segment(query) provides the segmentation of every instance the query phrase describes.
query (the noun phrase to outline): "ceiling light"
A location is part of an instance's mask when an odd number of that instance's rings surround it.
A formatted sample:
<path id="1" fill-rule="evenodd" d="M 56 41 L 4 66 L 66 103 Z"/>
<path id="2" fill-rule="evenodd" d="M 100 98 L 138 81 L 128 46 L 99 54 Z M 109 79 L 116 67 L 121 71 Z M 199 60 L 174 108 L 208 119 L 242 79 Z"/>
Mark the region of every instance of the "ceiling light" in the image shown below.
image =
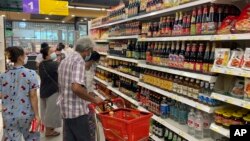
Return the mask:
<path id="1" fill-rule="evenodd" d="M 65 23 L 65 21 L 62 21 L 62 23 Z"/>
<path id="2" fill-rule="evenodd" d="M 7 16 L 3 14 L 4 15 L 0 15 L 3 17 Z"/>
<path id="3" fill-rule="evenodd" d="M 70 15 L 73 17 L 75 17 L 75 15 Z"/>
<path id="4" fill-rule="evenodd" d="M 84 18 L 84 20 L 87 20 L 87 18 Z"/>
<path id="5" fill-rule="evenodd" d="M 22 19 L 22 21 L 26 21 L 26 19 Z"/>
<path id="6" fill-rule="evenodd" d="M 84 10 L 90 10 L 101 11 L 102 9 L 106 10 L 104 8 L 100 8 L 86 7 L 78 7 L 68 6 L 68 8 L 72 8 Z"/>
<path id="7" fill-rule="evenodd" d="M 83 20 L 79 20 L 82 22 L 83 22 Z"/>
<path id="8" fill-rule="evenodd" d="M 44 19 L 49 20 L 49 18 L 47 17 Z"/>

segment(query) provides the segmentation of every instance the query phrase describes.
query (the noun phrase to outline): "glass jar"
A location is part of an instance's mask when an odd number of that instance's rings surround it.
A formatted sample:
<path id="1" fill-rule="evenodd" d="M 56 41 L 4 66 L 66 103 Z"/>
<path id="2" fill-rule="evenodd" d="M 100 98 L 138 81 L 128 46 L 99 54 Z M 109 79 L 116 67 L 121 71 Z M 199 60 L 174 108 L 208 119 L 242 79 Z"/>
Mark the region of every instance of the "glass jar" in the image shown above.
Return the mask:
<path id="1" fill-rule="evenodd" d="M 224 114 L 223 112 L 222 124 L 224 128 L 229 128 L 230 124 L 231 126 L 232 118 L 232 114 L 229 112 L 225 112 Z"/>
<path id="2" fill-rule="evenodd" d="M 234 114 L 233 112 L 232 119 L 232 125 L 242 125 L 243 123 L 243 118 L 242 120 L 243 116 L 241 113 L 237 112 L 235 112 Z"/>
<path id="3" fill-rule="evenodd" d="M 222 123 L 223 114 L 223 110 L 221 109 L 219 109 L 215 111 L 215 117 L 214 115 L 215 122 L 217 125 L 221 125 Z"/>

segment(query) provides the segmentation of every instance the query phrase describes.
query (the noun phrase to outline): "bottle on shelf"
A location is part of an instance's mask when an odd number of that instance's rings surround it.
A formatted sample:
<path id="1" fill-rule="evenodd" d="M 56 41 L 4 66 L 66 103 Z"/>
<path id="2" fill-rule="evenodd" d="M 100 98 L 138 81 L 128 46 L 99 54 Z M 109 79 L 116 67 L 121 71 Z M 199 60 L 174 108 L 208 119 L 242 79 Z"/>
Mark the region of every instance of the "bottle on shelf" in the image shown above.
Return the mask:
<path id="1" fill-rule="evenodd" d="M 191 22 L 191 26 L 190 29 L 191 27 L 190 32 L 191 35 L 195 35 L 196 33 L 196 20 L 197 14 L 197 10 L 195 7 L 192 12 Z"/>
<path id="2" fill-rule="evenodd" d="M 201 34 L 207 34 L 208 29 L 207 31 L 208 27 L 207 23 L 208 13 L 208 9 L 207 5 L 204 5 L 203 7 L 203 11 L 202 15 L 203 13 L 202 17 L 202 21 Z"/>
<path id="3" fill-rule="evenodd" d="M 216 8 L 214 4 L 212 2 L 210 5 L 208 18 L 207 21 L 207 34 L 215 34 L 217 29 L 217 23 L 216 18 L 217 12 L 216 14 L 217 10 L 218 9 L 214 9 Z"/>
<path id="4" fill-rule="evenodd" d="M 203 114 L 204 122 L 203 124 L 205 125 L 203 125 L 204 129 L 203 131 L 204 137 L 205 138 L 211 137 L 211 130 L 209 128 L 211 123 L 211 119 L 209 115 L 210 114 L 205 113 Z"/>
<path id="5" fill-rule="evenodd" d="M 211 68 L 212 69 L 215 57 L 215 51 L 216 43 L 214 42 L 213 41 L 212 48 L 209 59 L 209 68 L 208 72 L 211 72 Z"/>
<path id="6" fill-rule="evenodd" d="M 205 44 L 201 43 L 199 45 L 197 56 L 195 70 L 199 72 L 202 72 L 203 65 L 204 59 L 203 61 L 205 50 L 204 45 Z"/>
<path id="7" fill-rule="evenodd" d="M 163 119 L 164 119 L 168 118 L 169 112 L 169 105 L 167 103 L 166 97 L 163 97 L 162 102 L 161 100 L 160 110 L 161 114 L 160 114 Z"/>
<path id="8" fill-rule="evenodd" d="M 188 115 L 188 133 L 191 135 L 195 135 L 195 116 L 194 109 L 191 109 L 191 110 Z"/>
<path id="9" fill-rule="evenodd" d="M 194 43 L 192 45 L 190 56 L 190 63 L 189 64 L 190 68 L 189 69 L 193 71 L 197 70 L 196 69 L 195 66 L 196 66 L 197 52 L 197 45 L 198 44 Z"/>
<path id="10" fill-rule="evenodd" d="M 196 116 L 195 119 L 195 123 L 194 121 L 195 127 L 195 136 L 197 139 L 201 139 L 204 138 L 203 132 L 204 128 L 204 120 L 202 115 L 200 111 L 198 111 Z"/>
<path id="11" fill-rule="evenodd" d="M 210 53 L 209 55 L 210 51 L 210 45 L 208 41 L 207 43 L 204 55 L 202 68 L 202 72 L 204 73 L 208 73 L 209 71 L 209 57 Z"/>
<path id="12" fill-rule="evenodd" d="M 198 35 L 202 34 L 202 7 L 200 6 L 199 5 L 196 19 L 196 26 L 195 24 L 196 28 L 196 35 Z"/>
<path id="13" fill-rule="evenodd" d="M 188 69 L 189 71 L 190 67 L 190 59 L 191 51 L 191 47 L 190 43 L 187 43 L 186 52 L 185 50 L 184 59 L 184 69 Z"/>

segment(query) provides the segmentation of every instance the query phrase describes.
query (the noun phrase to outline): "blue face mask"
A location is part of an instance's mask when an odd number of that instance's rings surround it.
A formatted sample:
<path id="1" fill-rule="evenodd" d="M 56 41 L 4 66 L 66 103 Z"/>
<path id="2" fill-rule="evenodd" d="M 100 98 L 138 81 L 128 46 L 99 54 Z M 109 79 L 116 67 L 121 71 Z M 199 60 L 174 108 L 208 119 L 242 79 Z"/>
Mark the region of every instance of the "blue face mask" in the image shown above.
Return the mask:
<path id="1" fill-rule="evenodd" d="M 89 61 L 91 57 L 92 52 L 91 54 L 90 52 L 90 55 L 85 57 L 84 61 L 85 59 L 85 61 Z"/>
<path id="2" fill-rule="evenodd" d="M 55 60 L 57 57 L 56 53 L 54 52 L 51 54 L 50 55 L 51 60 Z"/>

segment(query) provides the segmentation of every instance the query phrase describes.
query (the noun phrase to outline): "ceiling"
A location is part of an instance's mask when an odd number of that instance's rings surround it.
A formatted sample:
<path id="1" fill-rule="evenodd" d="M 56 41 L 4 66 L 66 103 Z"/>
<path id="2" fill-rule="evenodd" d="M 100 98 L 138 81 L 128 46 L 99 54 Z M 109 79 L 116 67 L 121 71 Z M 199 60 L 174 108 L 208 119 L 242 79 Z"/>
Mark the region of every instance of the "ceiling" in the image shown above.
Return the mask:
<path id="1" fill-rule="evenodd" d="M 22 0 L 0 0 L 0 16 L 5 14 L 6 19 L 11 20 L 21 20 L 25 19 L 27 21 L 49 22 L 60 22 L 64 21 L 66 23 L 72 23 L 75 21 L 75 17 L 76 18 L 82 21 L 90 20 L 101 16 L 105 16 L 107 12 L 105 11 L 100 11 L 86 10 L 70 8 L 69 11 L 69 15 L 67 16 L 44 15 L 22 13 Z M 119 4 L 120 0 L 68 0 L 69 2 L 70 7 L 71 5 L 79 7 L 84 6 L 88 7 L 109 8 L 118 4 Z M 67 0 L 63 0 L 66 1 L 68 1 Z"/>

